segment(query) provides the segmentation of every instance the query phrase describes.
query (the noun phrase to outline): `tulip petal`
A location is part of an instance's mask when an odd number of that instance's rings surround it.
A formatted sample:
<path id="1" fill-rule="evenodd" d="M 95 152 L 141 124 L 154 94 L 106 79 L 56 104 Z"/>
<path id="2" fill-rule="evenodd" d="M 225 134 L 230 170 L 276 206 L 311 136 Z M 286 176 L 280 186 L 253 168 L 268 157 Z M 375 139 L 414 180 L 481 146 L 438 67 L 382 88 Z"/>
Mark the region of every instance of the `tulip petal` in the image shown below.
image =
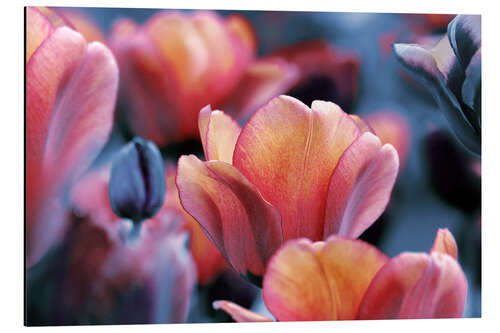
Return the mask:
<path id="1" fill-rule="evenodd" d="M 77 31 L 83 35 L 88 42 L 98 41 L 104 43 L 106 42 L 104 35 L 100 30 L 95 22 L 89 17 L 84 14 L 84 13 L 73 8 L 57 8 L 57 12 L 66 18 L 73 26 Z"/>
<path id="2" fill-rule="evenodd" d="M 221 106 L 221 108 L 238 119 L 246 119 L 258 108 L 268 102 L 270 99 L 283 93 L 290 89 L 295 83 L 298 77 L 298 70 L 296 66 L 279 58 L 269 58 L 267 59 L 259 60 L 249 65 L 240 82 L 236 89 L 239 93 L 231 95 Z"/>
<path id="3" fill-rule="evenodd" d="M 273 320 L 267 317 L 251 311 L 240 306 L 232 302 L 228 301 L 214 301 L 213 304 L 213 308 L 217 310 L 220 309 L 224 310 L 227 313 L 237 322 L 270 322 Z"/>
<path id="4" fill-rule="evenodd" d="M 471 108 L 475 112 L 478 117 L 479 121 L 479 128 L 481 125 L 481 47 L 472 58 L 466 70 L 466 77 L 463 84 L 461 93 L 462 95 L 463 102 Z"/>
<path id="5" fill-rule="evenodd" d="M 438 252 L 448 254 L 457 260 L 457 246 L 454 237 L 448 229 L 439 229 L 436 236 L 434 243 L 429 253 Z"/>
<path id="6" fill-rule="evenodd" d="M 26 7 L 26 63 L 28 62 L 32 55 L 45 38 L 54 31 L 54 28 L 49 20 L 35 7 Z"/>
<path id="7" fill-rule="evenodd" d="M 398 172 L 399 164 L 397 153 L 391 145 L 381 146 L 380 139 L 367 131 L 353 143 L 343 154 L 331 176 L 328 192 L 325 216 L 324 237 L 334 233 L 345 237 L 356 238 L 363 232 L 381 215 L 389 201 L 391 192 Z"/>
<path id="8" fill-rule="evenodd" d="M 306 239 L 294 240 L 287 243 L 274 255 L 268 265 L 263 285 L 263 295 L 266 305 L 272 314 L 280 321 L 323 320 L 348 320 L 356 317 L 358 307 L 372 279 L 381 267 L 390 259 L 368 243 L 356 240 L 348 240 L 333 236 L 325 242 L 312 243 Z"/>
<path id="9" fill-rule="evenodd" d="M 397 150 L 400 162 L 400 170 L 402 170 L 407 160 L 410 147 L 411 130 L 407 119 L 402 114 L 388 110 L 367 114 L 364 118 L 366 122 L 370 125 L 374 132 L 381 141 L 382 144 L 390 143 Z"/>
<path id="10" fill-rule="evenodd" d="M 230 117 L 220 110 L 212 111 L 209 105 L 207 106 L 200 111 L 198 123 L 206 160 L 219 160 L 231 164 L 233 159 L 233 154 L 235 145 L 241 130 L 238 124 Z"/>
<path id="11" fill-rule="evenodd" d="M 219 161 L 202 162 L 194 156 L 181 156 L 179 160 L 177 183 L 181 203 L 185 210 L 197 220 L 208 236 L 239 274 L 245 275 L 250 273 L 256 276 L 262 276 L 267 262 L 273 253 L 278 249 L 282 242 L 281 222 L 279 214 L 275 208 L 265 202 L 257 190 L 239 171 L 229 164 Z"/>
<path id="12" fill-rule="evenodd" d="M 53 107 L 53 115 L 47 140 L 44 167 L 49 168 L 54 171 L 59 179 L 71 172 L 77 174 L 85 170 L 96 157 L 107 141 L 113 125 L 114 111 L 118 86 L 118 68 L 114 58 L 109 49 L 99 42 L 91 42 L 87 48 L 85 61 L 67 84 L 59 89 L 56 101 Z"/>
<path id="13" fill-rule="evenodd" d="M 272 100 L 253 115 L 243 128 L 235 148 L 233 164 L 259 191 L 265 199 L 278 209 L 281 214 L 283 223 L 284 241 L 302 236 L 314 240 L 322 240 L 326 196 L 330 176 L 342 153 L 354 140 L 360 132 L 354 121 L 337 106 L 332 103 L 315 101 L 310 109 L 299 101 L 287 96 L 280 96 Z"/>
<path id="14" fill-rule="evenodd" d="M 404 253 L 394 258 L 381 269 L 374 279 L 367 291 L 359 310 L 358 319 L 440 318 L 461 317 L 464 309 L 467 287 L 467 282 L 464 274 L 458 263 L 451 256 L 436 252 L 429 255 L 418 253 Z"/>
<path id="15" fill-rule="evenodd" d="M 466 68 L 474 55 L 481 46 L 481 15 L 457 15 L 450 23 L 448 26 L 448 36 L 450 44 L 453 49 L 456 56 L 460 63 L 462 68 Z"/>
<path id="16" fill-rule="evenodd" d="M 370 132 L 374 134 L 375 134 L 375 132 L 370 123 L 369 123 L 362 118 L 357 115 L 352 114 L 348 115 L 352 118 L 357 125 L 362 133 L 366 132 Z"/>
<path id="17" fill-rule="evenodd" d="M 446 85 L 446 79 L 440 69 L 445 65 L 439 65 L 431 52 L 417 45 L 405 44 L 394 44 L 394 50 L 398 60 L 404 67 L 407 72 L 429 89 L 447 119 L 450 126 L 457 138 L 461 141 L 463 145 L 476 154 L 480 154 L 480 135 L 475 129 L 467 116 L 462 109 L 457 99 L 450 89 Z"/>
<path id="18" fill-rule="evenodd" d="M 232 14 L 226 17 L 226 25 L 228 29 L 237 35 L 242 42 L 248 49 L 251 54 L 255 54 L 257 47 L 257 38 L 250 23 L 244 16 L 236 14 Z"/>

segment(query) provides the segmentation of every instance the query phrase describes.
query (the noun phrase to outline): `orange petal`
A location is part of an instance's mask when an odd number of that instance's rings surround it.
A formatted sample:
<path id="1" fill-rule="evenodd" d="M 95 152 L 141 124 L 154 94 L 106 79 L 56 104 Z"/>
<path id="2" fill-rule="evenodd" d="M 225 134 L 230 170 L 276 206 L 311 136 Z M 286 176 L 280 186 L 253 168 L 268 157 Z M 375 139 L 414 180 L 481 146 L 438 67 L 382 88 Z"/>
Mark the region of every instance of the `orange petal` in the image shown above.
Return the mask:
<path id="1" fill-rule="evenodd" d="M 453 236 L 449 230 L 447 228 L 443 229 L 439 229 L 436 236 L 434 243 L 429 253 L 438 252 L 448 254 L 457 260 L 457 245 Z"/>
<path id="2" fill-rule="evenodd" d="M 57 11 L 59 13 L 67 19 L 75 28 L 79 32 L 83 35 L 88 42 L 97 41 L 105 43 L 105 39 L 104 35 L 98 27 L 96 23 L 89 17 L 77 10 L 68 8 L 58 8 Z"/>
<path id="3" fill-rule="evenodd" d="M 235 33 L 245 46 L 250 50 L 251 54 L 255 54 L 257 47 L 257 38 L 253 29 L 250 23 L 244 16 L 236 14 L 230 14 L 226 19 L 226 24 L 229 30 Z"/>
<path id="4" fill-rule="evenodd" d="M 270 58 L 259 60 L 248 66 L 239 84 L 235 90 L 239 93 L 231 95 L 220 107 L 239 119 L 246 119 L 253 112 L 266 103 L 272 98 L 281 94 L 289 90 L 295 83 L 298 78 L 298 70 L 296 66 L 279 58 Z"/>
<path id="5" fill-rule="evenodd" d="M 48 19 L 35 7 L 26 7 L 26 63 L 28 62 L 32 55 L 38 47 L 45 39 L 49 34 L 53 32 L 54 28 Z"/>
<path id="6" fill-rule="evenodd" d="M 396 257 L 384 266 L 376 276 L 366 293 L 360 308 L 358 319 L 438 318 L 461 317 L 464 309 L 467 290 L 467 282 L 464 274 L 459 264 L 450 256 L 436 252 L 430 255 L 420 253 L 404 253 Z"/>
<path id="7" fill-rule="evenodd" d="M 345 151 L 331 176 L 328 192 L 325 216 L 324 235 L 337 234 L 347 237 L 356 238 L 363 232 L 381 215 L 389 201 L 392 190 L 397 174 L 399 165 L 397 153 L 391 145 L 381 146 L 380 140 L 369 132 L 365 132 Z"/>
<path id="8" fill-rule="evenodd" d="M 280 321 L 323 320 L 344 320 L 355 319 L 360 302 L 373 277 L 389 258 L 369 244 L 358 240 L 348 240 L 333 236 L 325 242 L 312 243 L 306 239 L 294 240 L 287 243 L 275 254 L 269 263 L 263 283 L 263 295 L 265 303 L 272 314 Z"/>
<path id="9" fill-rule="evenodd" d="M 219 160 L 231 164 L 233 159 L 233 154 L 235 145 L 241 130 L 238 124 L 230 117 L 220 110 L 212 111 L 210 106 L 205 106 L 200 112 L 198 123 L 199 125 L 201 139 L 204 150 L 206 160 Z"/>
<path id="10" fill-rule="evenodd" d="M 386 111 L 381 111 L 369 114 L 363 118 L 370 125 L 383 144 L 389 143 L 394 146 L 398 153 L 400 161 L 401 169 L 403 168 L 407 160 L 409 152 L 411 140 L 411 131 L 407 119 L 399 113 L 388 110 Z"/>
<path id="11" fill-rule="evenodd" d="M 310 109 L 299 101 L 287 96 L 279 96 L 253 114 L 243 129 L 237 142 L 233 158 L 233 164 L 259 191 L 265 199 L 278 209 L 283 219 L 284 240 L 300 237 L 305 237 L 314 240 L 322 240 L 326 197 L 330 176 L 342 153 L 359 136 L 359 129 L 352 119 L 333 103 L 315 101 Z"/>
<path id="12" fill-rule="evenodd" d="M 219 161 L 202 162 L 194 156 L 181 156 L 179 160 L 177 179 L 177 185 L 181 202 L 185 210 L 196 219 L 203 228 L 205 232 L 238 273 L 245 275 L 250 273 L 256 276 L 262 276 L 267 262 L 273 253 L 278 249 L 282 242 L 282 236 L 280 218 L 279 214 L 275 208 L 265 202 L 257 190 L 239 171 L 229 164 Z"/>
<path id="13" fill-rule="evenodd" d="M 370 132 L 375 134 L 375 132 L 373 128 L 371 127 L 369 123 L 359 116 L 358 115 L 350 114 L 349 116 L 353 119 L 358 126 L 362 133 L 363 132 Z"/>
<path id="14" fill-rule="evenodd" d="M 217 310 L 220 309 L 224 310 L 227 313 L 237 322 L 270 322 L 273 320 L 267 317 L 251 311 L 240 306 L 232 302 L 228 301 L 214 301 L 213 304 L 213 308 Z"/>

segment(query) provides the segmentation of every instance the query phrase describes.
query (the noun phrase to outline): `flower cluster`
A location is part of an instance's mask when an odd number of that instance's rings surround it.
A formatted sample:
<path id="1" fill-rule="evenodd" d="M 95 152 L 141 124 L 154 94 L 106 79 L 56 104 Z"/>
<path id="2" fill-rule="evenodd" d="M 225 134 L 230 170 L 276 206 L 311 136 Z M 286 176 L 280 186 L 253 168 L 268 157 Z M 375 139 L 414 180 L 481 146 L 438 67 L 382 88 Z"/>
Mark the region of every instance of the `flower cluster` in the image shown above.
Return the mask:
<path id="1" fill-rule="evenodd" d="M 405 252 L 391 259 L 364 239 L 374 223 L 381 234 L 393 200 L 407 183 L 398 182 L 402 172 L 409 169 L 412 151 L 411 122 L 400 112 L 388 108 L 355 114 L 361 68 L 361 54 L 332 45 L 326 38 L 312 39 L 262 52 L 251 20 L 240 14 L 223 15 L 208 11 L 157 11 L 141 25 L 125 17 L 113 23 L 108 37 L 90 18 L 74 9 L 26 7 L 26 216 L 27 322 L 31 325 L 173 323 L 213 318 L 224 311 L 237 321 L 276 321 L 462 317 L 469 283 L 457 257 L 457 244 L 449 229 L 439 229 L 430 253 Z M 448 34 L 433 49 L 397 44 L 394 48 L 401 63 L 432 89 L 460 141 L 474 153 L 480 154 L 481 70 L 480 18 L 473 16 L 457 16 L 448 27 Z M 274 319 L 246 309 L 255 300 L 257 288 L 262 288 L 262 300 Z M 450 17 L 424 16 L 431 27 L 441 27 Z M 231 284 L 222 298 L 217 293 L 217 285 Z M 465 211 L 477 214 L 477 204 Z"/>

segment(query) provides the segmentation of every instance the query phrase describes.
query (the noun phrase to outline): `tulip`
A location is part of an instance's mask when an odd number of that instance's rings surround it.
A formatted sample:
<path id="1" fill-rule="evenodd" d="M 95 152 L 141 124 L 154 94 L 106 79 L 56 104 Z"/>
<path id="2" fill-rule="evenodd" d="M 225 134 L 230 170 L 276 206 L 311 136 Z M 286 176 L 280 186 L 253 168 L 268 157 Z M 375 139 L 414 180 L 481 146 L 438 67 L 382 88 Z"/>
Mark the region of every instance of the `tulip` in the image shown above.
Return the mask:
<path id="1" fill-rule="evenodd" d="M 64 198 L 73 181 L 88 168 L 105 144 L 111 131 L 113 120 L 113 113 L 118 85 L 118 68 L 112 53 L 102 44 L 98 42 L 87 43 L 81 34 L 65 26 L 57 28 L 54 23 L 37 8 L 27 7 L 26 12 L 26 149 L 26 173 L 27 267 L 33 266 L 64 232 L 67 211 Z"/>
<path id="2" fill-rule="evenodd" d="M 69 306 L 70 315 L 82 317 L 80 321 L 92 320 L 102 323 L 118 324 L 123 323 L 169 323 L 184 322 L 189 309 L 190 299 L 196 280 L 196 269 L 192 258 L 188 250 L 186 228 L 183 210 L 172 208 L 166 200 L 156 215 L 143 221 L 140 232 L 132 243 L 123 237 L 127 221 L 122 219 L 113 212 L 108 192 L 110 177 L 110 166 L 89 173 L 74 186 L 71 195 L 71 200 L 76 214 L 80 217 L 80 221 L 73 223 L 73 230 L 68 235 L 69 249 L 67 268 L 68 280 L 65 291 L 65 301 Z"/>
<path id="3" fill-rule="evenodd" d="M 469 150 L 477 155 L 481 155 L 481 27 L 480 16 L 470 15 L 458 15 L 448 26 L 448 33 L 431 50 L 418 45 L 410 44 L 394 44 L 394 50 L 397 58 L 407 72 L 429 89 L 447 119 L 452 130 L 459 141 Z"/>
<path id="4" fill-rule="evenodd" d="M 263 299 L 268 309 L 278 321 L 287 321 L 393 319 L 453 318 L 462 316 L 465 304 L 467 289 L 467 283 L 464 273 L 456 259 L 457 253 L 455 240 L 447 229 L 439 229 L 434 244 L 429 254 L 405 252 L 391 259 L 371 245 L 362 241 L 342 238 L 334 235 L 324 242 L 312 242 L 306 239 L 293 240 L 284 245 L 272 258 L 267 269 L 263 284 Z M 224 301 L 216 301 L 213 307 L 225 310 L 237 321 L 270 321 L 273 319 L 252 312 L 230 302 Z"/>
<path id="5" fill-rule="evenodd" d="M 379 139 L 370 132 L 363 133 L 354 120 L 333 103 L 314 100 L 311 108 L 289 96 L 279 96 L 255 112 L 243 128 L 222 111 L 212 111 L 209 105 L 201 110 L 199 118 L 200 134 L 207 161 L 203 162 L 193 155 L 181 157 L 178 162 L 177 185 L 182 207 L 195 218 L 226 259 L 237 272 L 258 284 L 269 259 L 285 240 L 303 237 L 316 241 L 324 239 L 333 233 L 355 239 L 380 216 L 388 202 L 399 166 L 397 153 L 391 145 L 382 145 Z"/>
<path id="6" fill-rule="evenodd" d="M 238 110 L 238 113 L 247 114 L 273 97 L 287 90 L 296 79 L 297 73 L 296 67 L 276 57 L 263 60 L 253 60 L 256 49 L 256 40 L 252 29 L 247 21 L 238 15 L 231 15 L 225 18 L 211 12 L 184 13 L 171 11 L 163 11 L 156 14 L 141 26 L 128 19 L 120 20 L 113 26 L 110 40 L 110 44 L 117 58 L 121 72 L 120 96 L 127 121 L 134 133 L 161 146 L 171 143 L 198 137 L 196 121 L 200 108 L 208 104 L 223 107 L 227 110 Z"/>
<path id="7" fill-rule="evenodd" d="M 155 215 L 162 205 L 165 197 L 165 174 L 163 162 L 161 155 L 156 145 L 152 142 L 136 137 L 128 144 L 122 148 L 120 152 L 116 155 L 112 163 L 109 185 L 110 202 L 114 212 L 119 216 L 123 218 L 130 219 L 136 224 Z"/>

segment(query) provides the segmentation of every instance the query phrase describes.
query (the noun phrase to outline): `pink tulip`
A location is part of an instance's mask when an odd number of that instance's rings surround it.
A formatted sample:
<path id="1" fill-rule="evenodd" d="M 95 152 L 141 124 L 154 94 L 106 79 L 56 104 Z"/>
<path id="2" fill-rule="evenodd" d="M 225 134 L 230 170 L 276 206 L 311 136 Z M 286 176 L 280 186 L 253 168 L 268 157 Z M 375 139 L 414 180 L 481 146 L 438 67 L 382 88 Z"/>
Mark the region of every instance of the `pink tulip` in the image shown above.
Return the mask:
<path id="1" fill-rule="evenodd" d="M 462 316 L 465 304 L 467 289 L 467 282 L 464 274 L 456 259 L 456 246 L 454 238 L 447 229 L 439 229 L 434 245 L 429 254 L 405 252 L 391 259 L 372 246 L 362 241 L 342 238 L 334 235 L 324 242 L 313 243 L 306 239 L 293 240 L 284 245 L 273 257 L 269 263 L 263 283 L 263 299 L 268 309 L 278 321 L 379 319 L 428 318 L 453 318 Z M 213 307 L 225 310 L 237 321 L 270 321 L 271 319 L 245 309 L 233 303 L 225 301 L 215 301 Z"/>
<path id="2" fill-rule="evenodd" d="M 118 67 L 112 54 L 104 45 L 98 42 L 87 43 L 82 35 L 67 27 L 56 27 L 52 17 L 45 16 L 41 10 L 29 6 L 26 10 L 27 19 L 26 26 L 26 148 L 27 262 L 28 268 L 36 263 L 60 236 L 65 227 L 65 216 L 64 197 L 74 179 L 86 170 L 106 143 L 112 127 L 114 109 L 118 85 Z"/>
<path id="3" fill-rule="evenodd" d="M 280 58 L 271 58 L 263 60 L 254 60 L 256 45 L 254 33 L 248 22 L 242 16 L 232 15 L 225 18 L 211 12 L 184 13 L 171 11 L 164 11 L 156 14 L 141 26 L 128 19 L 120 20 L 113 26 L 110 43 L 119 63 L 121 74 L 120 98 L 129 124 L 134 132 L 145 139 L 151 140 L 160 146 L 173 142 L 198 137 L 196 118 L 201 107 L 209 104 L 244 114 L 251 112 L 274 96 L 287 90 L 296 79 L 297 69 Z"/>
<path id="4" fill-rule="evenodd" d="M 382 145 L 379 139 L 371 133 L 363 133 L 353 119 L 332 102 L 314 101 L 311 108 L 288 95 L 275 98 L 255 112 L 243 128 L 222 111 L 212 111 L 209 106 L 201 110 L 199 118 L 200 134 L 207 161 L 203 162 L 193 155 L 181 157 L 178 164 L 177 183 L 181 203 L 187 212 L 195 218 L 209 237 L 236 271 L 243 275 L 259 278 L 264 273 L 267 262 L 284 241 L 302 237 L 317 241 L 334 234 L 355 239 L 380 216 L 388 203 L 399 165 L 397 153 L 391 145 Z"/>

